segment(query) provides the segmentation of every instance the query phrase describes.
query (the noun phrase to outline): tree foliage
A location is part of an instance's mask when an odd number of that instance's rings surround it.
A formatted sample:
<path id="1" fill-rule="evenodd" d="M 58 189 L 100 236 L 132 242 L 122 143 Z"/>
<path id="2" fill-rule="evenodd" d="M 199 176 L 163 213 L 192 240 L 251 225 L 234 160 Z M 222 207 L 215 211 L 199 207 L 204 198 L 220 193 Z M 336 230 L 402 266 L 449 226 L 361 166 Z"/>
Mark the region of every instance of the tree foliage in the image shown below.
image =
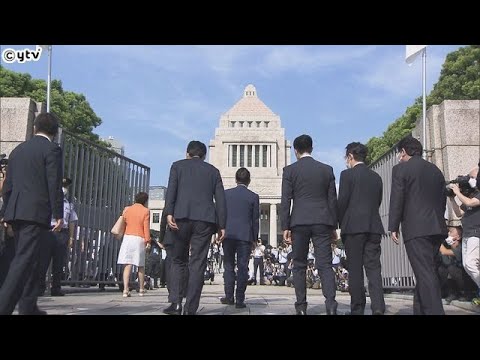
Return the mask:
<path id="1" fill-rule="evenodd" d="M 438 82 L 435 84 L 433 89 L 426 99 L 427 107 L 440 104 L 443 100 L 473 100 L 480 99 L 480 45 L 470 45 L 472 46 L 463 47 L 453 52 L 448 54 L 442 68 Z M 373 137 L 367 142 L 368 154 L 367 161 L 370 163 L 375 161 L 386 152 L 406 135 L 414 129 L 416 121 L 422 114 L 422 98 L 420 97 L 415 100 L 413 105 L 407 108 L 406 112 L 392 123 L 388 127 L 381 137 Z"/>
<path id="2" fill-rule="evenodd" d="M 101 118 L 97 116 L 83 94 L 63 90 L 62 82 L 58 80 L 53 80 L 51 84 L 51 111 L 59 117 L 62 127 L 70 131 L 87 139 L 105 146 L 106 144 L 99 140 L 99 136 L 93 133 L 93 129 L 102 123 Z M 28 97 L 37 102 L 46 102 L 47 84 L 45 80 L 37 79 L 32 79 L 31 74 L 19 73 L 0 67 L 0 97 Z"/>

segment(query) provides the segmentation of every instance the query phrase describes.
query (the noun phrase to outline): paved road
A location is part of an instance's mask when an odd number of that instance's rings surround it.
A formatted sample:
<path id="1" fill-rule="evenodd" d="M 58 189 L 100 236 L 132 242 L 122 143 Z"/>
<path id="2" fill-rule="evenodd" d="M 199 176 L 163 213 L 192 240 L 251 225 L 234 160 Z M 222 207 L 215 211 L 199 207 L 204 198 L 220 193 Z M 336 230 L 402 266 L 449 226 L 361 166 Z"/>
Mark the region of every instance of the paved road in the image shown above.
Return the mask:
<path id="1" fill-rule="evenodd" d="M 162 310 L 168 306 L 166 288 L 147 291 L 144 297 L 140 297 L 134 290 L 131 298 L 123 298 L 118 288 L 107 287 L 105 292 L 99 292 L 98 288 L 71 288 L 67 286 L 63 288 L 68 295 L 61 297 L 54 297 L 46 296 L 39 298 L 39 307 L 50 314 L 67 315 L 163 315 Z M 237 309 L 233 306 L 222 305 L 218 300 L 223 294 L 223 287 L 220 276 L 218 281 L 211 285 L 207 283 L 204 287 L 198 315 L 295 315 L 294 305 L 295 297 L 293 288 L 273 286 L 248 286 L 246 297 L 247 309 Z M 412 295 L 393 294 L 386 295 L 387 315 L 412 315 Z M 324 300 L 320 290 L 309 289 L 308 294 L 309 306 L 308 315 L 325 315 Z M 477 315 L 480 311 L 468 303 L 460 303 L 455 301 L 450 305 L 445 305 L 445 310 L 448 315 Z M 339 303 L 338 311 L 340 315 L 344 315 L 349 309 L 350 296 L 346 293 L 337 292 L 337 299 Z M 367 314 L 371 313 L 367 303 Z"/>

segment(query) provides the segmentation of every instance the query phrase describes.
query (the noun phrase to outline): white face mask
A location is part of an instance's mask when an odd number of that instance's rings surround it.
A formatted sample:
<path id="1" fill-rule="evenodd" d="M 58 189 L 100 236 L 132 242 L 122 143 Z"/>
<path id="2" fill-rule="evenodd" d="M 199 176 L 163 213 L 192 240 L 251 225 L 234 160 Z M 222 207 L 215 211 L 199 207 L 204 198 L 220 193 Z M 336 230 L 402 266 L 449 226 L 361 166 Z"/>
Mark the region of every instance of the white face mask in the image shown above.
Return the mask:
<path id="1" fill-rule="evenodd" d="M 345 164 L 347 169 L 350 169 L 352 167 L 350 162 L 350 158 L 348 156 L 345 160 Z"/>
<path id="2" fill-rule="evenodd" d="M 446 242 L 450 247 L 454 242 L 454 241 L 453 237 L 449 236 L 448 236 L 445 241 L 446 241 Z"/>
<path id="3" fill-rule="evenodd" d="M 470 178 L 469 181 L 468 181 L 471 188 L 475 188 L 477 186 L 477 182 L 476 178 Z"/>
<path id="4" fill-rule="evenodd" d="M 397 162 L 400 163 L 401 163 L 403 158 L 402 153 L 398 153 L 397 156 Z"/>

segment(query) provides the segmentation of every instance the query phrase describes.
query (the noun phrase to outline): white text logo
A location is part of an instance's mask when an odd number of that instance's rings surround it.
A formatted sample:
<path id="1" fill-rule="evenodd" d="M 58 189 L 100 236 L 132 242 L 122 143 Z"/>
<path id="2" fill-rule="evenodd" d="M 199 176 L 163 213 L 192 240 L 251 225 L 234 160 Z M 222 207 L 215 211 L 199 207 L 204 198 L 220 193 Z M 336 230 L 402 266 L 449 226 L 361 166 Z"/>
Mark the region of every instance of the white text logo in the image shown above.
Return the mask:
<path id="1" fill-rule="evenodd" d="M 2 59 L 7 63 L 12 63 L 16 62 L 20 63 L 24 63 L 28 61 L 37 61 L 40 59 L 42 52 L 42 47 L 37 45 L 35 50 L 33 50 L 26 48 L 22 50 L 17 50 L 10 48 L 3 50 L 2 55 Z"/>

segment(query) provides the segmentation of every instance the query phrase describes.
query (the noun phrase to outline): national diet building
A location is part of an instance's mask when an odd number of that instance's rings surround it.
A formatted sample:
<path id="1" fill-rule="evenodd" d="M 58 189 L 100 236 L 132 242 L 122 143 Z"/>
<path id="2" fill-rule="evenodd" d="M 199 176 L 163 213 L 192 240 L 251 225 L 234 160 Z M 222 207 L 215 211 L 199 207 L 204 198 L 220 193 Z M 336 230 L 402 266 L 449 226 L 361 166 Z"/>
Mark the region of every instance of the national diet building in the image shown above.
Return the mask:
<path id="1" fill-rule="evenodd" d="M 256 89 L 253 85 L 248 85 L 244 90 L 242 98 L 220 117 L 219 127 L 215 131 L 215 138 L 209 143 L 209 162 L 220 170 L 225 189 L 236 187 L 235 174 L 239 167 L 245 167 L 251 172 L 251 182 L 249 189 L 260 195 L 260 236 L 263 242 L 275 247 L 282 242 L 283 236 L 280 224 L 279 209 L 281 198 L 281 185 L 283 168 L 290 164 L 290 155 L 291 145 L 285 138 L 285 130 L 281 126 L 280 116 L 276 114 L 259 99 Z"/>

